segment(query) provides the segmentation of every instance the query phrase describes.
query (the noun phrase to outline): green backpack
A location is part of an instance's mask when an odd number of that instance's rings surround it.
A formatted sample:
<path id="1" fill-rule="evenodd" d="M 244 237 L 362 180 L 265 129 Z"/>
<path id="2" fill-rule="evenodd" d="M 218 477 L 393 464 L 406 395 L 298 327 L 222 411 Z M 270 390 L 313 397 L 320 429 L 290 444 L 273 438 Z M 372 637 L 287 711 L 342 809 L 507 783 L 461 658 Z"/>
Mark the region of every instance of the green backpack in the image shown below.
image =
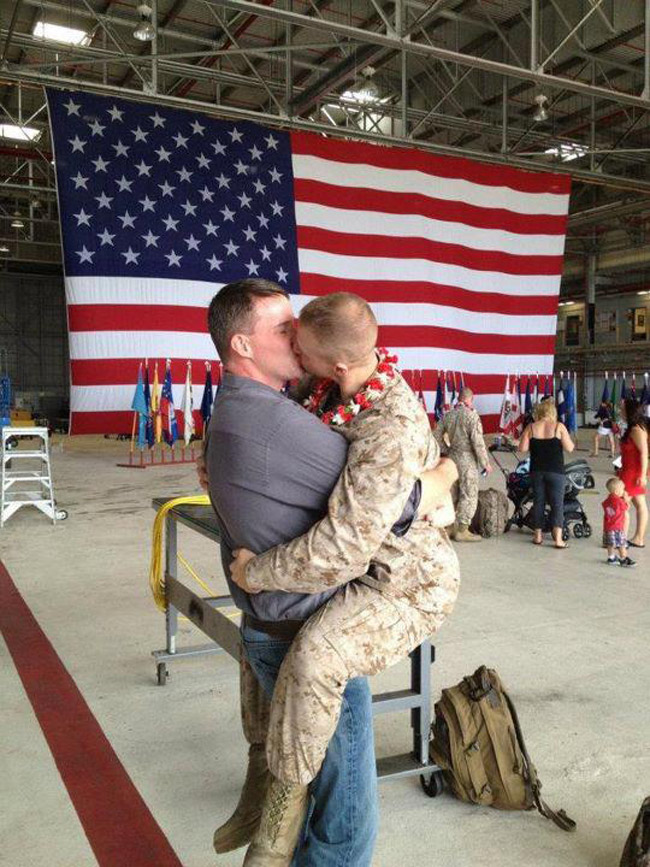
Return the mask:
<path id="1" fill-rule="evenodd" d="M 431 758 L 443 771 L 453 793 L 463 801 L 505 810 L 527 810 L 535 808 L 564 831 L 573 831 L 577 824 L 562 810 L 555 812 L 540 797 L 541 784 L 526 748 L 515 708 L 496 671 L 480 666 L 473 675 L 466 677 L 456 686 L 443 690 L 441 698 L 436 704 L 430 749 Z"/>

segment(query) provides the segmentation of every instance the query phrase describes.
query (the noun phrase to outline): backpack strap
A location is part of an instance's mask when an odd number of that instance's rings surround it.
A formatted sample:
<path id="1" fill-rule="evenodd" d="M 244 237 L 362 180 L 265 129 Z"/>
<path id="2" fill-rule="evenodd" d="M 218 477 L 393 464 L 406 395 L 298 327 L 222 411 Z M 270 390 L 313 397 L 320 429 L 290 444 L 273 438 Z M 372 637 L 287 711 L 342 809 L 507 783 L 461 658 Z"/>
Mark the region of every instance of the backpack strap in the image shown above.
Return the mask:
<path id="1" fill-rule="evenodd" d="M 527 768 L 528 775 L 536 806 L 539 812 L 546 818 L 551 820 L 561 829 L 568 832 L 574 831 L 577 823 L 569 817 L 563 809 L 554 812 L 540 796 L 541 784 L 537 776 L 536 770 L 531 760 L 525 744 L 517 713 L 513 703 L 505 689 L 502 689 L 503 694 L 511 714 L 521 749 Z"/>

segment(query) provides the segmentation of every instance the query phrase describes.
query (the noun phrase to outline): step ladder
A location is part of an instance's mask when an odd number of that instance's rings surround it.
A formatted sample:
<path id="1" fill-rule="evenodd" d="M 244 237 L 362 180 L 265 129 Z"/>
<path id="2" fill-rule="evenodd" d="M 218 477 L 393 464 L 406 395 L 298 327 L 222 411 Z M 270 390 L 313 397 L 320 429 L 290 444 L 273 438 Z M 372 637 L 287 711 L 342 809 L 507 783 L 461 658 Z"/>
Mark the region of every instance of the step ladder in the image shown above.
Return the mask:
<path id="1" fill-rule="evenodd" d="M 3 426 L 2 431 L 0 513 L 0 528 L 21 507 L 27 505 L 35 506 L 55 523 L 67 517 L 67 512 L 56 507 L 51 476 L 48 429 L 43 427 L 19 427 Z M 21 448 L 21 443 L 30 438 L 29 447 Z M 35 448 L 32 441 L 37 440 Z"/>

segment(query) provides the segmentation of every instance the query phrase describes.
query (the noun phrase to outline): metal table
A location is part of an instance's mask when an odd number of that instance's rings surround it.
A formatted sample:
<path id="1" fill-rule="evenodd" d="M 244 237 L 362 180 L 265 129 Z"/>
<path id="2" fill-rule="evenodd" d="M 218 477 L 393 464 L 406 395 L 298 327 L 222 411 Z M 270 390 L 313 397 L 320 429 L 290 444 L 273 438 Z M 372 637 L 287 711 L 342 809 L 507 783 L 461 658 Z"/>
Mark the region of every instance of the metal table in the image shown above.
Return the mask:
<path id="1" fill-rule="evenodd" d="M 239 626 L 219 609 L 233 606 L 232 596 L 200 597 L 178 580 L 177 559 L 177 532 L 180 524 L 218 543 L 221 535 L 211 506 L 179 505 L 167 513 L 165 531 L 165 582 L 167 602 L 166 621 L 166 646 L 164 650 L 153 651 L 159 685 L 165 685 L 169 675 L 168 662 L 224 651 L 238 661 L 241 650 Z M 378 777 L 383 780 L 419 775 L 424 789 L 429 796 L 434 797 L 443 789 L 442 771 L 429 760 L 429 734 L 431 718 L 430 666 L 435 660 L 434 647 L 427 640 L 410 654 L 410 688 L 373 695 L 373 714 L 409 710 L 413 736 L 413 752 L 377 759 Z M 178 648 L 176 642 L 179 613 L 185 616 L 210 639 L 210 643 Z M 169 498 L 154 498 L 151 504 L 156 511 L 167 502 Z"/>

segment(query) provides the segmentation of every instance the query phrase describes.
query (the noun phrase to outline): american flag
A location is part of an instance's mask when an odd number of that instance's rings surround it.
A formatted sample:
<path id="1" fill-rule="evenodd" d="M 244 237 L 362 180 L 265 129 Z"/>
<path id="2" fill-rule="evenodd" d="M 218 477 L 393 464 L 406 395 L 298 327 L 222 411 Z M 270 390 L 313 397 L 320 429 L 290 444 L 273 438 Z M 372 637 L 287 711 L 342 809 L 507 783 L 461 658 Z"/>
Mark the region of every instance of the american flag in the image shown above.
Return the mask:
<path id="1" fill-rule="evenodd" d="M 206 328 L 206 309 L 213 295 L 227 282 L 251 276 L 275 280 L 293 294 L 296 313 L 313 297 L 333 291 L 352 291 L 369 300 L 380 322 L 380 342 L 398 355 L 401 369 L 416 371 L 430 412 L 433 408 L 439 370 L 460 371 L 474 392 L 487 431 L 497 426 L 506 374 L 517 372 L 552 373 L 557 309 L 569 199 L 569 179 L 563 175 L 529 172 L 409 149 L 330 139 L 309 133 L 280 131 L 241 121 L 225 121 L 185 111 L 82 93 L 47 91 L 54 145 L 63 247 L 71 358 L 71 431 L 78 434 L 130 431 L 132 397 L 140 360 L 171 360 L 175 403 L 180 406 L 187 361 L 198 371 L 216 354 Z"/>

